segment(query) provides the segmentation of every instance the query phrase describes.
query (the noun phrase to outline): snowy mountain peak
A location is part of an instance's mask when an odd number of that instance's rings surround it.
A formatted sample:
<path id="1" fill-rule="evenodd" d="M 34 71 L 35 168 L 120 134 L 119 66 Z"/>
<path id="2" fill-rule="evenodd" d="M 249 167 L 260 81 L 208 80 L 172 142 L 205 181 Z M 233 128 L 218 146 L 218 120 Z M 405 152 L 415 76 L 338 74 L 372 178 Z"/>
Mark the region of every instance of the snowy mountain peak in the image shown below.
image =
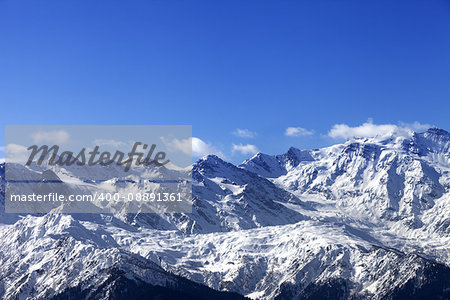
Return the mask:
<path id="1" fill-rule="evenodd" d="M 227 162 L 215 155 L 207 155 L 199 160 L 193 164 L 192 171 L 194 179 L 197 173 L 211 177 L 224 177 L 231 172 L 232 173 L 236 171 L 237 167 L 232 164 Z"/>
<path id="2" fill-rule="evenodd" d="M 412 139 L 405 143 L 405 148 L 412 152 L 421 156 L 426 156 L 429 154 L 441 154 L 450 157 L 450 133 L 442 129 L 436 128 L 429 128 L 426 132 L 420 133 L 414 133 Z"/>
<path id="3" fill-rule="evenodd" d="M 411 131 L 406 134 L 393 132 L 393 133 L 389 135 L 370 137 L 355 137 L 348 140 L 342 145 L 345 147 L 345 151 L 355 151 L 361 147 L 366 147 L 365 151 L 368 150 L 367 145 L 371 145 L 374 150 L 377 146 L 383 149 L 390 149 L 396 151 L 405 151 L 408 153 L 415 154 L 421 156 L 426 156 L 431 153 L 438 154 L 448 154 L 450 157 L 450 134 L 445 130 L 433 127 L 423 132 L 415 132 Z"/>
<path id="4" fill-rule="evenodd" d="M 440 136 L 444 136 L 448 139 L 450 139 L 450 133 L 443 129 L 438 128 L 436 127 L 432 127 L 427 130 L 425 134 Z"/>
<path id="5" fill-rule="evenodd" d="M 212 154 L 202 157 L 201 159 L 197 161 L 197 164 L 201 164 L 216 165 L 224 164 L 228 163 L 226 162 L 222 159 L 216 155 Z"/>
<path id="6" fill-rule="evenodd" d="M 287 153 L 281 155 L 277 155 L 278 160 L 279 160 L 292 167 L 296 167 L 300 162 L 305 161 L 314 161 L 314 159 L 311 155 L 309 150 L 302 150 L 292 147 L 291 146 L 287 152 Z"/>
<path id="7" fill-rule="evenodd" d="M 415 135 L 416 137 L 419 136 L 423 137 L 428 143 L 433 145 L 434 147 L 438 146 L 438 151 L 442 151 L 442 146 L 445 146 L 449 144 L 450 140 L 450 133 L 442 129 L 436 128 L 431 128 L 426 131 L 426 132 L 419 134 Z"/>
<path id="8" fill-rule="evenodd" d="M 265 177 L 271 178 L 278 177 L 287 173 L 291 169 L 296 167 L 302 162 L 309 162 L 314 161 L 310 150 L 301 150 L 294 147 L 290 147 L 286 153 L 279 155 L 275 155 L 273 156 L 261 153 L 258 153 L 250 159 L 243 162 L 239 167 L 255 173 Z"/>

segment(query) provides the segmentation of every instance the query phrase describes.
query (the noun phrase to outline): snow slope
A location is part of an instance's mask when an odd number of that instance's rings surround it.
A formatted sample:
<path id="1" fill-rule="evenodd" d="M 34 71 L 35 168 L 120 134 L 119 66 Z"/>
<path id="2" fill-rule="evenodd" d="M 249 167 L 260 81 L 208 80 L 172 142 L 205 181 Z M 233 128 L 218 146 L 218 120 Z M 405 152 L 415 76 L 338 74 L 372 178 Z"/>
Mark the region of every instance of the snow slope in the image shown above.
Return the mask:
<path id="1" fill-rule="evenodd" d="M 193 179 L 193 212 L 172 214 L 92 214 L 0 215 L 0 239 L 5 242 L 0 245 L 0 293 L 5 299 L 58 297 L 72 293 L 86 297 L 93 291 L 91 295 L 100 298 L 117 297 L 125 284 L 155 294 L 155 287 L 176 288 L 187 284 L 191 287 L 233 292 L 256 299 L 397 299 L 450 298 L 450 134 L 442 129 L 432 128 L 425 132 L 387 138 L 355 139 L 323 149 L 309 150 L 290 148 L 286 154 L 272 156 L 259 153 L 237 167 L 213 155 L 197 161 L 189 171 Z M 53 170 L 58 178 L 77 179 L 81 171 Z M 30 176 L 39 170 L 23 170 L 23 176 Z M 104 182 L 86 188 L 108 188 Z M 238 297 L 235 293 L 223 297 Z"/>

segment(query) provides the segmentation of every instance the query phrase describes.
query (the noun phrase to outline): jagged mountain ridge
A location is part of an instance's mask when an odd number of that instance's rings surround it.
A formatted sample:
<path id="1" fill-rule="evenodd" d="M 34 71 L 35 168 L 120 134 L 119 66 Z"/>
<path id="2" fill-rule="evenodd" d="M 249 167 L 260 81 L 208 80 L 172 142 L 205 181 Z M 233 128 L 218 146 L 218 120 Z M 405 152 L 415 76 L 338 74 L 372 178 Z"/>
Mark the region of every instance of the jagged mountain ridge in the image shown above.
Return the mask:
<path id="1" fill-rule="evenodd" d="M 220 299 L 244 299 L 240 296 L 232 293 L 221 293 L 167 272 L 153 262 L 140 256 L 121 249 L 115 241 L 100 232 L 94 232 L 89 230 L 69 215 L 49 214 L 40 218 L 26 217 L 19 221 L 11 227 L 1 232 L 0 239 L 10 241 L 3 245 L 0 260 L 1 267 L 0 292 L 3 299 L 19 299 L 31 297 L 45 299 L 60 299 L 75 298 L 98 299 L 118 299 L 135 298 L 145 295 L 144 291 L 154 295 L 156 299 L 175 297 L 180 297 L 188 299 L 208 299 L 212 297 Z"/>
<path id="2" fill-rule="evenodd" d="M 162 214 L 164 215 L 130 214 L 123 216 L 127 223 L 159 229 L 168 229 L 179 230 L 187 234 L 198 233 L 223 232 L 255 228 L 267 226 L 295 223 L 305 218 L 302 214 L 286 207 L 280 203 L 293 203 L 301 206 L 303 204 L 298 198 L 264 178 L 228 163 L 216 156 L 210 155 L 199 160 L 192 166 L 191 175 L 194 183 L 192 187 L 193 191 L 193 204 L 192 213 Z"/>
<path id="3" fill-rule="evenodd" d="M 140 256 L 165 270 L 218 290 L 231 291 L 254 298 L 285 299 L 296 297 L 311 299 L 317 297 L 334 299 L 337 294 L 344 298 L 400 299 L 438 296 L 449 298 L 450 284 L 448 279 L 450 260 L 449 134 L 445 130 L 431 129 L 423 133 L 389 138 L 355 139 L 328 148 L 313 150 L 299 150 L 291 147 L 286 154 L 274 156 L 259 154 L 237 167 L 214 156 L 208 156 L 195 163 L 192 168 L 194 205 L 192 214 L 172 214 L 154 215 L 134 214 L 109 216 L 87 215 L 74 215 L 56 219 L 48 226 L 40 226 L 43 235 L 29 235 L 36 223 L 41 224 L 48 216 L 28 216 L 13 224 L 0 227 L 0 234 L 23 237 L 10 247 L 3 245 L 3 249 L 20 249 L 18 253 L 25 253 L 24 246 L 37 248 L 33 252 L 38 257 L 44 249 L 41 245 L 49 234 L 57 241 L 62 227 L 65 236 L 83 240 L 83 244 L 97 244 L 102 249 L 115 249 Z M 5 256 L 1 265 L 8 266 L 9 273 L 27 272 L 26 268 L 14 268 L 25 258 Z M 0 282 L 4 291 L 16 287 L 19 281 L 8 281 L 3 278 Z M 66 281 L 58 292 L 62 294 L 77 286 Z M 82 272 L 88 272 L 87 267 L 80 262 Z M 30 278 L 39 278 L 45 275 L 34 273 Z M 65 280 L 55 274 L 53 279 Z M 15 298 L 11 293 L 5 298 Z M 46 241 L 50 245 L 56 241 Z"/>
<path id="4" fill-rule="evenodd" d="M 313 160 L 302 160 L 296 165 L 281 162 L 274 168 L 274 175 L 267 176 L 266 171 L 260 172 L 262 166 L 266 166 L 268 160 L 265 155 L 258 154 L 251 159 L 244 162 L 240 167 L 266 177 L 273 178 L 273 182 L 298 196 L 302 199 L 306 199 L 310 196 L 320 196 L 326 201 L 333 201 L 343 208 L 348 207 L 355 213 L 355 205 L 361 217 L 371 218 L 416 220 L 418 215 L 424 211 L 434 206 L 434 200 L 439 198 L 450 189 L 448 178 L 450 135 L 444 130 L 431 129 L 421 134 L 415 133 L 412 138 L 394 137 L 386 140 L 366 139 L 358 139 L 349 141 L 343 144 L 322 149 L 308 151 Z M 278 177 L 278 169 L 284 169 L 284 174 Z"/>

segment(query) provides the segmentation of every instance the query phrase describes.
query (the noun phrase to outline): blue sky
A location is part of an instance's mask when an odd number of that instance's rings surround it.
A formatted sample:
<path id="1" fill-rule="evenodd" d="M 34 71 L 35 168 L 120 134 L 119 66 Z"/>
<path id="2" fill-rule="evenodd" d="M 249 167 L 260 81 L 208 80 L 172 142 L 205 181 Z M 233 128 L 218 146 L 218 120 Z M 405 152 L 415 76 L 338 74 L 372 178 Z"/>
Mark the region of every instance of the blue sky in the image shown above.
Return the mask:
<path id="1" fill-rule="evenodd" d="M 221 153 L 230 161 L 239 162 L 256 149 L 269 154 L 283 153 L 291 146 L 313 148 L 332 144 L 343 138 L 345 134 L 330 136 L 330 130 L 337 124 L 347 124 L 349 129 L 363 125 L 371 117 L 373 124 L 394 124 L 403 127 L 399 122 L 429 124 L 450 130 L 450 1 L 385 0 L 369 1 L 31 1 L 1 0 L 0 5 L 0 76 L 1 126 L 14 124 L 191 124 L 196 141 L 204 149 Z M 0 138 L 4 141 L 4 132 L 2 128 Z"/>

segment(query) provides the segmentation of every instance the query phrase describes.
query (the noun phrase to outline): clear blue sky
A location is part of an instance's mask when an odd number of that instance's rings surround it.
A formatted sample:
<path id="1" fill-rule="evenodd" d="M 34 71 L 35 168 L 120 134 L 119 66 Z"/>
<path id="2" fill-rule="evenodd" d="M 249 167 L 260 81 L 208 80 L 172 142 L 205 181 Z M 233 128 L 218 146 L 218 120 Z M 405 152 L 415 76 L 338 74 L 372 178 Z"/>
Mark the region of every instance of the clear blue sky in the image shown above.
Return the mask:
<path id="1" fill-rule="evenodd" d="M 360 125 L 370 117 L 378 124 L 390 124 L 422 122 L 450 130 L 450 0 L 306 1 L 36 1 L 0 0 L 0 76 L 1 126 L 9 124 L 193 124 L 193 135 L 209 143 L 236 163 L 249 155 L 231 152 L 231 144 L 253 144 L 264 153 L 284 153 L 290 145 L 302 148 L 320 147 L 334 142 L 326 134 L 336 124 Z M 287 127 L 302 127 L 315 133 L 307 136 L 291 137 L 283 135 Z M 253 138 L 240 138 L 231 134 L 236 128 L 247 129 L 258 134 Z M 0 137 L 4 141 L 3 128 Z"/>

